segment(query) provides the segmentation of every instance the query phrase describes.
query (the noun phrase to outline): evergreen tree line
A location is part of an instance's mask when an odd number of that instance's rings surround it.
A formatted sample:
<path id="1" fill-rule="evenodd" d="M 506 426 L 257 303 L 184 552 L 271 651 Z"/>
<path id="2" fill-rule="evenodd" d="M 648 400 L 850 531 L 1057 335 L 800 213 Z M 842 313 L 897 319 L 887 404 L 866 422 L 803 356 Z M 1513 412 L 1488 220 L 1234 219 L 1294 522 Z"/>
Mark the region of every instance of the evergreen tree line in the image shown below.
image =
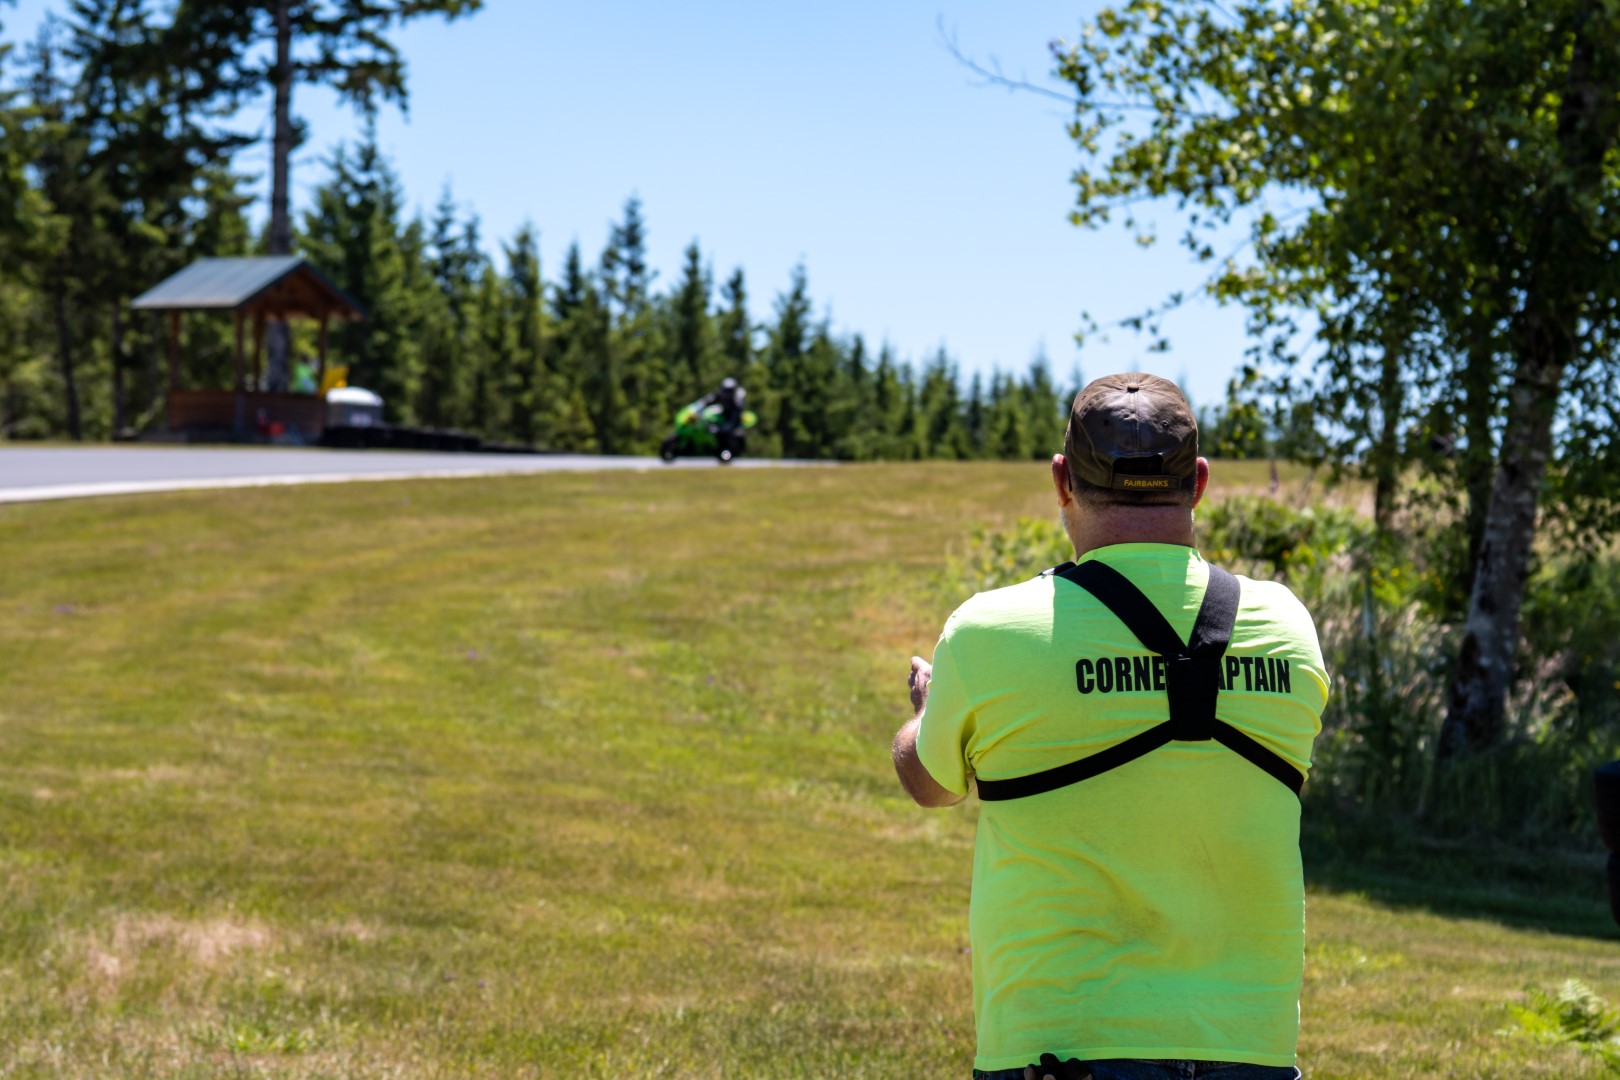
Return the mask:
<path id="1" fill-rule="evenodd" d="M 647 225 L 638 199 L 629 199 L 603 250 L 593 259 L 575 243 L 554 273 L 541 266 L 538 233 L 527 225 L 487 253 L 477 219 L 445 192 L 430 215 L 408 212 L 403 186 L 369 132 L 358 144 L 340 146 L 325 163 L 326 175 L 295 224 L 294 247 L 363 307 L 368 318 L 333 328 L 329 360 L 349 367 L 349 381 L 380 393 L 391 422 L 465 431 L 492 441 L 571 451 L 650 453 L 668 432 L 678 409 L 731 376 L 742 382 L 759 420 L 749 451 L 805 459 L 1037 458 L 1060 448 L 1064 397 L 1042 357 L 1022 373 L 963 379 L 945 350 L 917 364 L 835 329 L 816 309 L 802 265 L 765 311 L 755 311 L 740 268 L 719 281 L 696 240 L 688 246 L 677 278 L 660 289 L 647 257 Z M 228 127 L 235 100 L 163 43 L 181 25 L 155 23 L 144 5 L 119 0 L 73 0 L 66 20 L 49 19 L 36 40 L 16 52 L 0 40 L 0 438 L 107 439 L 162 428 L 167 381 L 167 318 L 129 310 L 132 297 L 199 257 L 262 254 L 268 241 L 248 224 L 249 179 L 235 165 L 250 140 Z M 184 386 L 228 387 L 233 376 L 233 332 L 229 318 L 189 315 L 181 361 Z M 314 353 L 314 327 L 293 324 L 293 351 Z"/>
<path id="2" fill-rule="evenodd" d="M 406 215 L 401 183 L 372 140 L 338 150 L 300 226 L 300 249 L 366 308 L 369 318 L 335 331 L 332 347 L 350 366 L 350 380 L 380 392 L 398 422 L 471 431 L 493 440 L 577 451 L 650 454 L 669 432 L 676 411 L 730 377 L 740 380 L 760 421 L 750 451 L 804 459 L 1037 458 L 1059 449 L 1064 397 L 1041 357 L 1022 375 L 975 376 L 964 386 L 956 364 L 943 349 L 919 366 L 903 360 L 888 346 L 873 350 L 859 334 L 843 335 L 815 311 L 805 269 L 797 266 L 763 319 L 754 313 L 744 272 L 737 268 L 719 282 L 696 240 L 687 246 L 676 279 L 660 290 L 646 258 L 648 229 L 639 200 L 630 198 L 595 259 L 572 243 L 554 277 L 543 272 L 535 228 L 526 225 L 500 244 L 498 259 L 485 255 L 477 216 L 462 212 L 447 189 L 429 217 Z"/>

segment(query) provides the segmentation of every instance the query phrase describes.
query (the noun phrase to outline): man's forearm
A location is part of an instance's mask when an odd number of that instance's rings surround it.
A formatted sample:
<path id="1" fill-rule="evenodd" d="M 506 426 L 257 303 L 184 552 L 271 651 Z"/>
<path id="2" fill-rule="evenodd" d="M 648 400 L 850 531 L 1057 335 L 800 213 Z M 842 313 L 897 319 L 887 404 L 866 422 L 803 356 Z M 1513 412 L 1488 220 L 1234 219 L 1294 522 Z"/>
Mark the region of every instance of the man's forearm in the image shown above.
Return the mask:
<path id="1" fill-rule="evenodd" d="M 903 788 L 921 806 L 932 808 L 945 807 L 960 802 L 965 796 L 954 793 L 940 785 L 927 770 L 918 757 L 916 745 L 920 724 L 920 712 L 897 731 L 892 748 L 892 755 L 896 771 Z"/>

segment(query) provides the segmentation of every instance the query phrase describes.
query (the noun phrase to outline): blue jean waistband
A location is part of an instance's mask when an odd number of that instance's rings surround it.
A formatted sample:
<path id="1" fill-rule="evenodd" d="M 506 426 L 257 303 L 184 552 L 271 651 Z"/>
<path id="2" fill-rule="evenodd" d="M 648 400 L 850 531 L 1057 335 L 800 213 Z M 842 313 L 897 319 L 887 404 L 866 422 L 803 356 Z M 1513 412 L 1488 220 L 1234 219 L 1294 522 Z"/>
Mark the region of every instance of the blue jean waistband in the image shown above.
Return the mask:
<path id="1" fill-rule="evenodd" d="M 1091 1080 L 1240 1080 L 1299 1080 L 1301 1074 L 1297 1068 L 1231 1062 L 1134 1059 L 1110 1059 L 1083 1063 L 1083 1067 L 1090 1072 Z M 1025 1080 L 1024 1068 L 1004 1070 L 973 1070 L 974 1080 Z"/>

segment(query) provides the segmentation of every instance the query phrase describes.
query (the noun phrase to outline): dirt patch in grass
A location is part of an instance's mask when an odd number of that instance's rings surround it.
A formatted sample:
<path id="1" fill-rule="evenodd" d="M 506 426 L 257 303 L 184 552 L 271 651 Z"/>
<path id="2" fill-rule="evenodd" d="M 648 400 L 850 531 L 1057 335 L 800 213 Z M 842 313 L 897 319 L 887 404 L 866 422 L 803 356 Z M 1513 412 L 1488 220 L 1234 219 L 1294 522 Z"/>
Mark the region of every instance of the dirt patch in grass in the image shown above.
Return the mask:
<path id="1" fill-rule="evenodd" d="M 108 929 L 84 942 L 85 967 L 93 979 L 104 985 L 115 985 L 135 973 L 143 961 L 169 965 L 176 962 L 202 972 L 217 970 L 238 954 L 266 952 L 279 946 L 279 936 L 262 921 L 219 917 L 188 921 L 167 914 L 119 915 Z"/>

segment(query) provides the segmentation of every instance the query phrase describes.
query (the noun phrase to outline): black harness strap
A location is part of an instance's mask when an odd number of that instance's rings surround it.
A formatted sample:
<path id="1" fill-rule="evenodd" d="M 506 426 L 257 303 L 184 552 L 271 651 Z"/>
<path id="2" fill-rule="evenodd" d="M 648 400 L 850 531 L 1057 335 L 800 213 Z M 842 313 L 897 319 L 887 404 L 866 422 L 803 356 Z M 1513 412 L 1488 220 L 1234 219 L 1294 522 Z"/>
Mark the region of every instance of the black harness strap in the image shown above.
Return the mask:
<path id="1" fill-rule="evenodd" d="M 1250 762 L 1282 783 L 1298 796 L 1302 790 L 1304 778 L 1297 768 L 1237 728 L 1222 721 L 1217 721 L 1214 739 Z"/>
<path id="2" fill-rule="evenodd" d="M 1149 649 L 1165 658 L 1169 720 L 1088 757 L 1035 774 L 999 780 L 977 779 L 980 801 L 1001 801 L 1026 797 L 1061 788 L 1124 765 L 1172 741 L 1218 741 L 1299 794 L 1304 778 L 1291 764 L 1238 729 L 1216 717 L 1221 663 L 1235 624 L 1241 589 L 1235 576 L 1211 564 L 1205 595 L 1188 642 L 1183 643 L 1159 610 L 1136 586 L 1112 567 L 1094 560 L 1078 565 L 1066 563 L 1049 572 L 1091 592 Z"/>
<path id="3" fill-rule="evenodd" d="M 1090 756 L 1039 773 L 999 780 L 976 778 L 976 787 L 981 801 L 1003 801 L 1027 797 L 1058 789 L 1093 777 L 1128 763 L 1171 742 L 1170 724 L 1164 723 L 1139 733 L 1121 742 Z"/>

